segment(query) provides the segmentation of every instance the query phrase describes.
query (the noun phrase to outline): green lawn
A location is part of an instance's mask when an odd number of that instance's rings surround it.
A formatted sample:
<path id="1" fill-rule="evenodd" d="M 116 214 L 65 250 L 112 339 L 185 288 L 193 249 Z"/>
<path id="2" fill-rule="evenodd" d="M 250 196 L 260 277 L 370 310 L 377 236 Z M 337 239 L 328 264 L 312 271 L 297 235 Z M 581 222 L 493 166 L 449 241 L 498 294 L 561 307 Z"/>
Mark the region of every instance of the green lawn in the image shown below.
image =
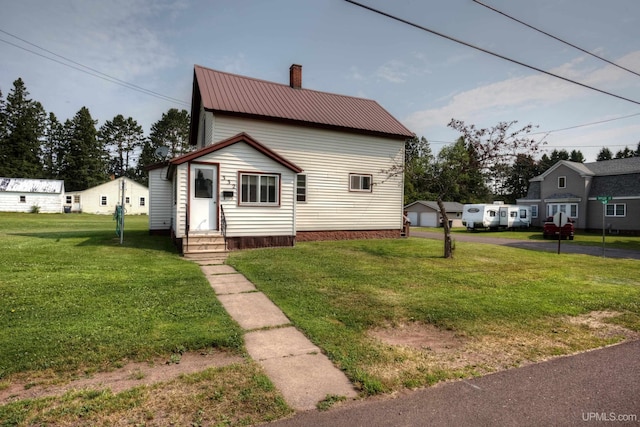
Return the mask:
<path id="1" fill-rule="evenodd" d="M 115 232 L 115 221 L 109 216 L 78 214 L 57 215 L 0 213 L 0 238 L 2 245 L 0 256 L 0 364 L 0 377 L 17 372 L 50 368 L 59 372 L 111 364 L 125 358 L 142 359 L 179 350 L 222 347 L 238 351 L 242 346 L 241 331 L 219 304 L 198 266 L 179 257 L 167 237 L 149 236 L 147 216 L 126 216 L 124 245 L 120 244 Z"/>
<path id="2" fill-rule="evenodd" d="M 248 277 L 280 307 L 290 319 L 330 356 L 365 393 L 395 390 L 407 386 L 421 386 L 445 379 L 478 374 L 551 356 L 573 352 L 617 342 L 623 337 L 620 333 L 599 334 L 583 324 L 572 324 L 569 318 L 594 312 L 605 312 L 612 316 L 603 322 L 616 323 L 637 333 L 640 329 L 640 282 L 638 261 L 606 259 L 581 255 L 564 255 L 458 242 L 454 260 L 442 259 L 442 242 L 426 239 L 399 239 L 301 243 L 294 248 L 247 251 L 232 254 L 228 262 Z M 403 326 L 417 324 L 449 332 L 461 342 L 459 350 L 438 354 L 432 351 L 387 345 L 371 337 L 371 332 L 381 328 L 392 328 L 393 333 L 401 333 Z"/>
<path id="3" fill-rule="evenodd" d="M 222 351 L 244 354 L 242 331 L 221 306 L 198 265 L 179 257 L 167 236 L 149 236 L 147 216 L 126 216 L 123 246 L 115 233 L 115 221 L 109 216 L 78 214 L 57 215 L 0 213 L 0 390 L 18 383 L 28 388 L 37 384 L 63 384 L 77 376 L 93 376 L 104 370 L 119 368 L 128 360 L 179 362 L 181 353 L 187 350 Z M 257 364 L 247 358 L 242 362 L 116 393 L 108 389 L 71 391 L 59 396 L 18 400 L 0 405 L 0 426 L 55 425 L 85 425 L 108 426 L 124 422 L 134 425 L 251 425 L 283 417 L 292 412 Z"/>

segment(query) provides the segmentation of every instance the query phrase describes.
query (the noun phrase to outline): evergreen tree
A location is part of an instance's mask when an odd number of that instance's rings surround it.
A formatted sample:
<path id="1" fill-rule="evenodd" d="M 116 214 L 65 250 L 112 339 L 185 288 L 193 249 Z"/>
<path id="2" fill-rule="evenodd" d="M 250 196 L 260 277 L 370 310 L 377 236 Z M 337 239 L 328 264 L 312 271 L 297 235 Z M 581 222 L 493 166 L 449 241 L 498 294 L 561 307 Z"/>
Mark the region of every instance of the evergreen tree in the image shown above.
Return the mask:
<path id="1" fill-rule="evenodd" d="M 615 156 L 616 159 L 620 159 L 627 158 L 635 157 L 635 152 L 627 147 L 624 148 L 626 149 L 618 151 Z"/>
<path id="2" fill-rule="evenodd" d="M 190 121 L 188 112 L 184 110 L 170 109 L 167 113 L 163 113 L 162 118 L 157 122 L 152 125 L 149 138 L 144 143 L 138 164 L 138 168 L 136 176 L 137 181 L 144 185 L 148 185 L 148 177 L 144 169 L 148 166 L 167 159 L 156 156 L 156 150 L 162 146 L 167 147 L 168 151 L 167 158 L 175 157 L 193 150 L 189 143 L 189 129 Z"/>
<path id="3" fill-rule="evenodd" d="M 86 107 L 82 107 L 76 114 L 73 119 L 65 121 L 65 131 L 67 136 L 62 148 L 63 155 L 60 164 L 60 178 L 65 180 L 65 190 L 70 191 L 80 191 L 104 183 L 107 179 L 107 157 L 104 149 L 97 137 L 96 122 L 92 118 L 89 111 Z"/>
<path id="4" fill-rule="evenodd" d="M 13 88 L 8 95 L 4 104 L 1 122 L 3 130 L 0 142 L 0 176 L 24 178 L 39 178 L 43 177 L 42 165 L 40 161 L 40 140 L 43 136 L 44 132 L 46 116 L 44 109 L 41 104 L 28 98 L 29 94 L 24 83 L 20 78 L 13 82 Z"/>
<path id="5" fill-rule="evenodd" d="M 573 162 L 582 163 L 586 162 L 585 161 L 585 159 L 581 151 L 579 150 L 572 150 L 570 154 L 570 156 L 569 160 Z"/>
<path id="6" fill-rule="evenodd" d="M 597 156 L 596 161 L 601 161 L 610 160 L 614 157 L 612 153 L 608 148 L 604 147 L 603 147 Z"/>
<path id="7" fill-rule="evenodd" d="M 133 165 L 134 156 L 138 154 L 138 150 L 142 147 L 144 139 L 142 127 L 131 117 L 126 119 L 121 115 L 117 115 L 113 120 L 105 122 L 99 131 L 99 136 L 105 149 L 109 152 L 110 158 L 108 169 L 109 174 L 117 176 L 125 176 L 134 179 L 136 174 Z"/>
<path id="8" fill-rule="evenodd" d="M 637 146 L 637 148 L 635 152 L 635 157 L 640 157 L 640 141 Z"/>
<path id="9" fill-rule="evenodd" d="M 508 202 L 514 202 L 518 199 L 526 196 L 528 191 L 529 184 L 529 180 L 537 176 L 542 172 L 539 165 L 531 155 L 523 154 L 519 154 L 511 167 L 510 174 L 506 182 L 506 190 L 509 195 Z"/>
<path id="10" fill-rule="evenodd" d="M 61 157 L 61 150 L 64 143 L 65 136 L 64 127 L 58 120 L 54 113 L 51 112 L 46 123 L 45 134 L 41 147 L 43 171 L 44 177 L 48 179 L 57 179 L 59 175 L 59 161 Z"/>

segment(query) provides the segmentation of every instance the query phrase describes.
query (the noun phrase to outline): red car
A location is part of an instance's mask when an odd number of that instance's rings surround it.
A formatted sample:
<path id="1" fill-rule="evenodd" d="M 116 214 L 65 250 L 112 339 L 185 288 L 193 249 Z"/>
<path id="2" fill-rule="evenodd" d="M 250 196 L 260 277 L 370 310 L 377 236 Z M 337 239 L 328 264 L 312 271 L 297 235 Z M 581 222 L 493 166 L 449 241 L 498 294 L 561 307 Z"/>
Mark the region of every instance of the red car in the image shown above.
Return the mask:
<path id="1" fill-rule="evenodd" d="M 546 219 L 546 220 L 543 226 L 543 239 L 550 239 L 559 240 L 560 237 L 564 240 L 568 239 L 573 241 L 574 237 L 574 220 L 571 218 L 569 218 L 566 224 L 561 229 L 554 224 L 552 215 Z"/>

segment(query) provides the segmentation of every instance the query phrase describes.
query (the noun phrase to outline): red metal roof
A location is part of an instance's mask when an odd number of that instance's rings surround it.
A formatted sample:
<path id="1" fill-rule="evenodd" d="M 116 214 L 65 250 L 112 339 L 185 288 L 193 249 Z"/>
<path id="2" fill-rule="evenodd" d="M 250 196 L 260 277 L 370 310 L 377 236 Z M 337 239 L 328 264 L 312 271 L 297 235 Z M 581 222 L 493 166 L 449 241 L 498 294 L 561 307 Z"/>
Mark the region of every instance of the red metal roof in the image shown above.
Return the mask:
<path id="1" fill-rule="evenodd" d="M 304 125 L 326 127 L 385 136 L 401 139 L 411 138 L 413 134 L 375 101 L 371 100 L 305 89 L 295 89 L 287 85 L 242 76 L 218 71 L 195 65 L 195 79 L 204 109 L 214 112 L 282 121 L 292 121 Z"/>

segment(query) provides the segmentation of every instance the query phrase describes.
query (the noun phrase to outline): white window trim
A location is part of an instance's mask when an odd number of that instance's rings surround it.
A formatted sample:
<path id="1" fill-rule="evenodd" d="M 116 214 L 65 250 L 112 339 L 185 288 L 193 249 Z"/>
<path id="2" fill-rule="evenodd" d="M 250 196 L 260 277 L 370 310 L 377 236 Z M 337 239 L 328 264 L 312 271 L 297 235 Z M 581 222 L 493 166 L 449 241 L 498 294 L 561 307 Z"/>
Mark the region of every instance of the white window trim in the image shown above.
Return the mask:
<path id="1" fill-rule="evenodd" d="M 139 200 L 139 206 L 144 207 L 142 206 L 146 206 L 146 201 L 145 197 L 140 197 Z"/>
<path id="2" fill-rule="evenodd" d="M 368 193 L 372 192 L 373 186 L 373 174 L 362 174 L 350 173 L 349 176 L 349 191 L 354 192 L 368 192 Z M 352 177 L 359 177 L 359 188 L 354 188 L 352 185 Z M 369 188 L 363 190 L 363 178 L 369 178 Z"/>
<path id="3" fill-rule="evenodd" d="M 296 202 L 299 203 L 305 203 L 307 202 L 308 192 L 308 176 L 305 174 L 298 174 L 296 177 Z M 299 183 L 299 179 L 300 177 L 304 177 L 304 186 L 300 186 Z M 298 199 L 301 195 L 303 198 L 303 200 Z M 299 193 L 299 190 L 303 190 L 302 194 Z"/>
<path id="4" fill-rule="evenodd" d="M 534 218 L 538 218 L 538 206 L 536 205 L 531 205 L 531 217 Z"/>
<path id="5" fill-rule="evenodd" d="M 608 203 L 605 208 L 605 217 L 626 217 L 626 203 Z M 623 211 L 624 211 L 622 215 L 618 215 L 617 212 L 617 206 L 623 206 Z M 613 206 L 613 214 L 611 215 L 606 213 L 607 211 L 607 207 L 609 206 Z"/>
<path id="6" fill-rule="evenodd" d="M 271 207 L 280 205 L 280 184 L 281 179 L 279 174 L 267 173 L 240 172 L 238 181 L 240 182 L 240 193 L 238 199 L 238 205 L 241 206 L 271 206 Z M 258 177 L 258 181 L 256 199 L 259 201 L 253 202 L 247 201 L 243 201 L 243 197 L 242 182 L 244 176 L 254 176 Z M 260 192 L 261 190 L 260 179 L 264 177 L 271 177 L 275 178 L 275 196 L 276 200 L 273 202 L 260 202 L 261 197 Z"/>
<path id="7" fill-rule="evenodd" d="M 548 203 L 546 208 L 547 212 L 547 216 L 552 216 L 554 215 L 552 207 L 557 206 L 557 212 L 561 212 L 566 213 L 569 217 L 574 218 L 579 218 L 579 203 Z M 576 216 L 571 215 L 571 210 L 572 206 L 575 206 L 575 210 Z"/>
<path id="8" fill-rule="evenodd" d="M 102 206 L 108 206 L 108 196 L 104 195 L 101 195 L 99 201 L 99 205 Z M 104 198 L 104 202 L 103 204 L 103 200 Z"/>
<path id="9" fill-rule="evenodd" d="M 566 188 L 567 186 L 567 180 L 566 176 L 559 176 L 558 179 L 558 188 Z M 560 183 L 561 180 L 563 180 L 564 185 L 561 186 Z"/>

